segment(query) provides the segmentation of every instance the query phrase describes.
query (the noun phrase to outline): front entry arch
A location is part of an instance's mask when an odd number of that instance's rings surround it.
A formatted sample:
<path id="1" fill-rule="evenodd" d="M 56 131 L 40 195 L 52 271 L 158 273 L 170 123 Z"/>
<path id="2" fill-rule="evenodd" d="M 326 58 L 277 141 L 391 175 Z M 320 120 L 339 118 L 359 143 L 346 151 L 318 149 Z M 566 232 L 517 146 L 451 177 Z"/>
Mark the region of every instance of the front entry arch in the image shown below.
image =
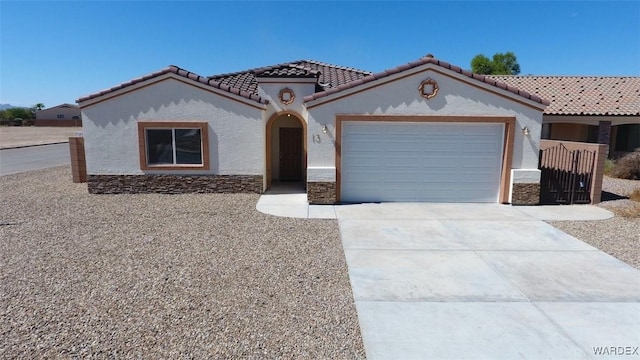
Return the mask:
<path id="1" fill-rule="evenodd" d="M 273 181 L 306 181 L 307 148 L 306 135 L 306 123 L 298 114 L 291 112 L 282 112 L 273 115 L 266 125 L 266 159 L 267 189 L 270 188 Z"/>

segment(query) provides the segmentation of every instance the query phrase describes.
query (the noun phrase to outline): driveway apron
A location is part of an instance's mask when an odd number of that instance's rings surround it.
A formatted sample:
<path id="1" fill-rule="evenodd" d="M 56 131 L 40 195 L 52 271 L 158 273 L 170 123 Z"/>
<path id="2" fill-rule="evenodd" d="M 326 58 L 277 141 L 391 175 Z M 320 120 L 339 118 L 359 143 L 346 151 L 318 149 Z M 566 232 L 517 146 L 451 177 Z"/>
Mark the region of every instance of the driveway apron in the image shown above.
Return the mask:
<path id="1" fill-rule="evenodd" d="M 363 338 L 368 359 L 600 359 L 609 356 L 619 358 L 621 351 L 632 353 L 640 344 L 640 271 L 539 220 L 539 214 L 512 206 L 492 204 L 459 204 L 388 203 L 335 206 Z"/>

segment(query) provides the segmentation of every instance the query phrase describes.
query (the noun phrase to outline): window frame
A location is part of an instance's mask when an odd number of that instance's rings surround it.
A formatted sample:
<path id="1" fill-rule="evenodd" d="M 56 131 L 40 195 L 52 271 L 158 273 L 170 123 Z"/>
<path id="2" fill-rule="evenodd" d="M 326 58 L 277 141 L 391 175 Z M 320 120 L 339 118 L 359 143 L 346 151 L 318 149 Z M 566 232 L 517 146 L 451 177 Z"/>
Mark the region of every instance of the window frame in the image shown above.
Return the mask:
<path id="1" fill-rule="evenodd" d="M 138 122 L 138 134 L 139 156 L 140 166 L 141 170 L 210 170 L 208 131 L 208 123 L 204 122 L 163 122 L 145 121 L 143 122 Z M 201 137 L 202 164 L 148 164 L 146 133 L 147 129 L 151 130 L 155 129 L 162 130 L 189 129 L 199 129 Z"/>

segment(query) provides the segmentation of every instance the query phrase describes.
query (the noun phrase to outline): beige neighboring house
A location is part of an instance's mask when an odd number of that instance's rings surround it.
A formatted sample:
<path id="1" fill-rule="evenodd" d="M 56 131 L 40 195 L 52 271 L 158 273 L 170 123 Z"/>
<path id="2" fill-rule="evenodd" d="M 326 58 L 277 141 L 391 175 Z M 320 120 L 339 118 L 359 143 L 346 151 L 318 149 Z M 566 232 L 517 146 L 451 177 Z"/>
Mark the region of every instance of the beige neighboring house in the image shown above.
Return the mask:
<path id="1" fill-rule="evenodd" d="M 609 157 L 616 158 L 633 151 L 640 151 L 640 77 L 578 76 L 490 76 L 494 79 L 534 94 L 552 102 L 544 111 L 541 139 L 560 140 L 609 144 Z"/>
<path id="2" fill-rule="evenodd" d="M 36 112 L 35 126 L 50 126 L 73 127 L 77 127 L 82 126 L 82 120 L 80 106 L 65 103 L 60 105 L 44 109 Z"/>

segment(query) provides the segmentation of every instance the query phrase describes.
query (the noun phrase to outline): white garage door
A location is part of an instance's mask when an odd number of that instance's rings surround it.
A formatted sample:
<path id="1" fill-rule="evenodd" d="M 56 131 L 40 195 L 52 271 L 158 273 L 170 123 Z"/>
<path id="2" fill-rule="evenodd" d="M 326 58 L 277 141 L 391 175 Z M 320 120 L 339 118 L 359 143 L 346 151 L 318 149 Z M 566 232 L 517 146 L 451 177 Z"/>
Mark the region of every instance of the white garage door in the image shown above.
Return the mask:
<path id="1" fill-rule="evenodd" d="M 387 122 L 345 121 L 342 125 L 341 158 L 341 201 L 348 202 L 408 201 L 443 202 L 498 202 L 504 132 L 504 124 Z"/>

